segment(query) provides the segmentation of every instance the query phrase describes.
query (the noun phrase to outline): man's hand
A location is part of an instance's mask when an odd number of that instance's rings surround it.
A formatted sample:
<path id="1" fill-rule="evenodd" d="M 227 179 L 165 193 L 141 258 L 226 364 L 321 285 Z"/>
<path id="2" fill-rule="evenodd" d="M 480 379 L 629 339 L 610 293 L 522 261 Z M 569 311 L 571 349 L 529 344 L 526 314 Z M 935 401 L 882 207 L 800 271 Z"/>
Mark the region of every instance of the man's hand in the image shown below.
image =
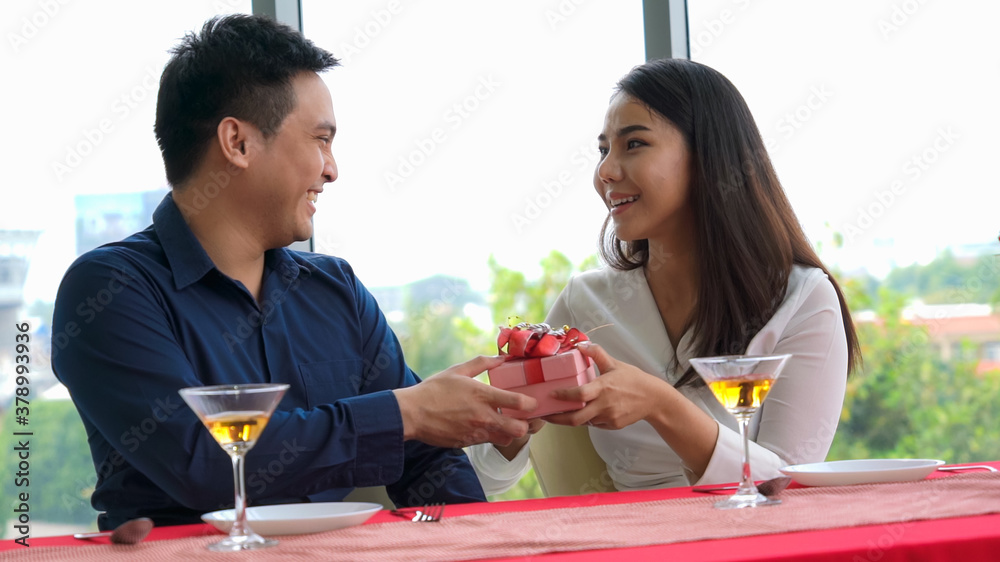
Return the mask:
<path id="1" fill-rule="evenodd" d="M 456 365 L 413 386 L 394 390 L 403 419 L 404 439 L 415 439 L 434 446 L 457 448 L 488 442 L 508 445 L 514 439 L 524 437 L 528 431 L 528 422 L 501 415 L 497 408 L 510 408 L 529 411 L 538 406 L 534 398 L 492 387 L 472 379 L 481 372 L 502 365 L 503 358 L 481 356 L 467 362 Z"/>
<path id="2" fill-rule="evenodd" d="M 513 459 L 527 443 L 531 435 L 536 434 L 546 423 L 543 419 L 537 418 L 528 420 L 528 431 L 523 437 L 515 438 L 507 445 L 494 443 L 494 447 L 509 461 Z"/>

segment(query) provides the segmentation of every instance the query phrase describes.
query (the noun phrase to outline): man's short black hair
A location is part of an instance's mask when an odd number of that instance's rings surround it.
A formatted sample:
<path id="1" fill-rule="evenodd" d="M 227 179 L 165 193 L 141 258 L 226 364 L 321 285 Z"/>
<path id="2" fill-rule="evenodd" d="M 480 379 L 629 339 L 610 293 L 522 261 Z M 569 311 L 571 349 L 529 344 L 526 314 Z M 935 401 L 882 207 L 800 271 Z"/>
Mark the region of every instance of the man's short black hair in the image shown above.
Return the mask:
<path id="1" fill-rule="evenodd" d="M 321 72 L 339 64 L 332 54 L 318 47 L 291 28 L 261 16 L 239 14 L 213 18 L 206 22 L 199 34 L 188 33 L 176 48 L 160 79 L 154 130 L 164 161 L 168 181 L 175 187 L 182 185 L 199 165 L 222 119 L 232 117 L 249 122 L 261 130 L 266 138 L 276 133 L 284 119 L 294 109 L 295 97 L 290 80 L 301 71 Z"/>

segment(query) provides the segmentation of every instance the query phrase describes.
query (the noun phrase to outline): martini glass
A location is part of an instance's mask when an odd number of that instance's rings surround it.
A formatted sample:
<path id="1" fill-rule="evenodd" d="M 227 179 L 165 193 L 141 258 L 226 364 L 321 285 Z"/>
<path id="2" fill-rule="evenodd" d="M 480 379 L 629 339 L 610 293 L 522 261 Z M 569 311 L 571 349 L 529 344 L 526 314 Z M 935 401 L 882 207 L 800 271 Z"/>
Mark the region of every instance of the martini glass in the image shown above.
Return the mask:
<path id="1" fill-rule="evenodd" d="M 722 405 L 737 418 L 743 444 L 742 455 L 742 479 L 734 495 L 714 504 L 717 509 L 728 509 L 763 506 L 781 504 L 780 500 L 769 498 L 759 493 L 751 476 L 749 456 L 749 424 L 753 414 L 757 412 L 791 354 L 765 356 L 749 356 L 737 355 L 690 359 L 690 363 L 702 378 Z"/>
<path id="2" fill-rule="evenodd" d="M 267 424 L 274 409 L 289 386 L 285 384 L 239 384 L 184 388 L 179 391 L 182 398 L 196 414 L 222 448 L 231 456 L 235 488 L 234 521 L 228 538 L 207 546 L 212 551 L 236 551 L 262 548 L 276 545 L 278 541 L 264 538 L 251 530 L 246 520 L 246 499 L 244 469 L 244 456 L 254 445 Z"/>

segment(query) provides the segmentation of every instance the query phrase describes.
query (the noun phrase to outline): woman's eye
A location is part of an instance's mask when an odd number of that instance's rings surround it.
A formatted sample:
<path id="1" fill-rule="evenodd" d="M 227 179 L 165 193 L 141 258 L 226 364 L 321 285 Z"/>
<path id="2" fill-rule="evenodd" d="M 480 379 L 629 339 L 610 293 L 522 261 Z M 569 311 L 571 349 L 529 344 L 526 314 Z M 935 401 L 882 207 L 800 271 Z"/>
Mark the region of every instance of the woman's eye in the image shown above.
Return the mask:
<path id="1" fill-rule="evenodd" d="M 634 140 L 629 140 L 627 144 L 627 148 L 630 149 L 636 148 L 645 144 L 641 141 L 632 139 Z"/>
<path id="2" fill-rule="evenodd" d="M 598 149 L 599 154 L 603 157 L 607 155 L 608 153 L 608 148 L 603 146 L 599 146 Z"/>

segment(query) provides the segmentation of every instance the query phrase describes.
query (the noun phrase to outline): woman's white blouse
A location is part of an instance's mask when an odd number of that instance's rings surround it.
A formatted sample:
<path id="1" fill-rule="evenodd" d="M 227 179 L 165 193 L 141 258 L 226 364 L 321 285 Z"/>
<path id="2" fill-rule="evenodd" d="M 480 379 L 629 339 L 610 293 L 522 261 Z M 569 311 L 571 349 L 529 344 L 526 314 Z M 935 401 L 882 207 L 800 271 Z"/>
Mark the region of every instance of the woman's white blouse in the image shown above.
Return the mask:
<path id="1" fill-rule="evenodd" d="M 750 428 L 750 450 L 753 479 L 777 477 L 782 466 L 825 460 L 838 424 L 846 388 L 848 350 L 839 301 L 835 289 L 821 269 L 794 266 L 790 275 L 784 300 L 771 319 L 751 341 L 744 353 L 752 355 L 792 353 L 761 409 L 753 417 Z M 692 353 L 690 329 L 680 340 L 677 351 L 672 346 L 641 268 L 625 272 L 605 268 L 587 272 L 572 278 L 552 308 L 546 320 L 552 326 L 570 325 L 587 332 L 601 325 L 611 324 L 588 334 L 613 357 L 673 384 L 687 370 Z M 720 424 L 714 452 L 704 473 L 698 479 L 645 420 L 619 430 L 588 429 L 595 448 L 606 463 L 617 490 L 630 490 L 731 482 L 740 480 L 742 447 L 736 418 L 727 412 L 705 386 L 686 386 L 679 390 Z M 528 446 L 509 463 L 491 444 L 484 444 L 467 449 L 487 495 L 499 494 L 513 486 L 528 469 Z"/>

